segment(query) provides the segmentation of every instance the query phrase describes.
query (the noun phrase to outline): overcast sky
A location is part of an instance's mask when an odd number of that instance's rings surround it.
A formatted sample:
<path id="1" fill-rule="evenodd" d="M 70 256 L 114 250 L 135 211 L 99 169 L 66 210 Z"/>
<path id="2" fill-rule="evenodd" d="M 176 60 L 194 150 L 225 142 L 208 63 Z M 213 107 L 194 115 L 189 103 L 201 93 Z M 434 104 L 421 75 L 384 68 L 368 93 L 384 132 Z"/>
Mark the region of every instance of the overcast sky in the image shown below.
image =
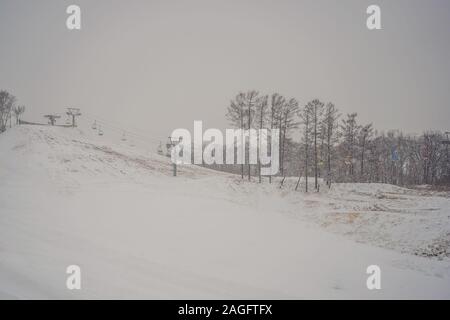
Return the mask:
<path id="1" fill-rule="evenodd" d="M 417 0 L 292 1 L 168 0 L 89 0 L 66 1 L 58 0 L 0 0 L 0 89 L 11 91 L 28 109 L 24 119 L 43 120 L 42 115 L 50 112 L 63 113 L 65 106 L 79 107 L 86 117 L 98 117 L 164 137 L 175 128 L 192 128 L 193 120 L 203 120 L 207 127 L 226 128 L 225 112 L 230 100 L 241 90 L 255 89 L 268 94 L 275 92 L 298 99 L 302 104 L 316 97 L 326 102 L 332 100 L 343 113 L 358 112 L 361 123 L 372 122 L 378 130 L 401 129 L 409 133 L 419 133 L 426 129 L 450 130 L 450 0 L 421 1 Z M 70 32 L 66 27 L 66 7 L 71 4 L 80 5 L 82 12 L 82 30 Z M 382 30 L 369 31 L 366 27 L 366 9 L 371 3 L 381 6 Z"/>

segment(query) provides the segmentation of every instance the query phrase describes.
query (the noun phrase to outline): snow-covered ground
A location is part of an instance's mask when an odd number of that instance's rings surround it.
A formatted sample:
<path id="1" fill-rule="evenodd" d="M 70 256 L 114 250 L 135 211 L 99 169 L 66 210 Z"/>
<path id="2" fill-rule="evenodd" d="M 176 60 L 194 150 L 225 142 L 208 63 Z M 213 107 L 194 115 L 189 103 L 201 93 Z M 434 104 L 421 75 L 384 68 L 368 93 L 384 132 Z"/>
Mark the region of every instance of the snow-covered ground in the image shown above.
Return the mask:
<path id="1" fill-rule="evenodd" d="M 450 198 L 446 195 L 379 184 L 336 184 L 329 190 L 322 186 L 320 193 L 294 192 L 295 179 L 288 179 L 281 189 L 278 180 L 272 184 L 241 181 L 238 177 L 194 166 L 179 168 L 179 177 L 171 177 L 171 166 L 167 158 L 154 154 L 155 149 L 97 136 L 91 130 L 34 126 L 20 126 L 0 135 L 0 298 L 239 298 L 375 298 L 450 298 L 450 267 L 449 250 L 450 224 Z M 82 269 L 82 289 L 69 291 L 66 287 L 66 267 L 75 264 Z M 366 286 L 366 267 L 374 264 L 381 267 L 381 290 L 368 290 Z"/>

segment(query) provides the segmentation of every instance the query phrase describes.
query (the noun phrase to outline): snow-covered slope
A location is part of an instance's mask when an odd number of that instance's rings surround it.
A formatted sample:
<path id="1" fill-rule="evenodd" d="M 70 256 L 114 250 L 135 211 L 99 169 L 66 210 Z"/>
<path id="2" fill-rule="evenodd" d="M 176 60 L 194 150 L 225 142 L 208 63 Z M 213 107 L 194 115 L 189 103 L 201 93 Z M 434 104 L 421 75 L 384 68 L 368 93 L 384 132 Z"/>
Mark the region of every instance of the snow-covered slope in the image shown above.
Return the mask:
<path id="1" fill-rule="evenodd" d="M 337 185 L 317 195 L 291 191 L 295 179 L 289 179 L 284 186 L 243 182 L 237 177 L 194 166 L 179 168 L 179 177 L 171 177 L 171 166 L 167 159 L 145 149 L 93 135 L 89 130 L 33 126 L 20 126 L 0 135 L 0 298 L 379 298 L 450 298 L 450 265 L 445 245 L 449 231 L 449 198 L 422 195 L 418 192 L 391 186 L 354 184 Z M 382 272 L 382 290 L 368 290 L 366 286 L 366 267 L 373 264 L 379 265 Z M 82 289 L 70 291 L 66 287 L 66 267 L 75 264 L 82 269 Z M 426 248 L 436 242 L 443 244 L 433 258 L 414 255 L 427 253 Z"/>

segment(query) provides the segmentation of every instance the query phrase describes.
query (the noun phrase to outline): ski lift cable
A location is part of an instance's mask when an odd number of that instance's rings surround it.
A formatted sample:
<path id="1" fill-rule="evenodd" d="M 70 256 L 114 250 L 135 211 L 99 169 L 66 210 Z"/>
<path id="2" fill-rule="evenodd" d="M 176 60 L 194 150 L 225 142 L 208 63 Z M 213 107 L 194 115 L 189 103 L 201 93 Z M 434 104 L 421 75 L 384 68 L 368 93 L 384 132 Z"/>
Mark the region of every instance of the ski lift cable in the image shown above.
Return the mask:
<path id="1" fill-rule="evenodd" d="M 122 128 L 123 126 L 124 125 L 116 121 L 110 120 L 108 120 L 102 117 L 99 117 L 93 114 L 89 113 L 84 113 L 84 115 L 86 115 L 90 118 L 96 120 L 103 121 L 101 122 L 109 123 L 110 125 Z M 128 126 L 128 128 L 132 128 L 130 129 L 137 134 L 142 134 L 144 135 L 149 134 L 156 133 L 155 131 L 151 132 L 146 132 L 141 129 L 135 128 L 137 127 L 132 127 Z"/>
<path id="2" fill-rule="evenodd" d="M 113 125 L 102 120 L 98 120 L 93 118 L 98 124 L 104 125 L 103 126 L 108 128 L 119 133 L 124 133 L 124 132 L 131 136 L 134 136 L 134 138 L 139 139 L 145 141 L 152 141 L 159 142 L 160 140 L 161 139 L 154 138 L 140 134 L 136 133 L 120 127 Z M 86 117 L 90 118 L 92 117 L 88 116 Z"/>
<path id="3" fill-rule="evenodd" d="M 126 133 L 131 136 L 132 136 L 133 139 L 136 139 L 147 142 L 149 141 L 156 142 L 161 142 L 161 139 L 155 138 L 150 137 L 146 135 L 133 132 L 120 126 L 117 126 L 110 123 L 101 119 L 99 120 L 91 115 L 85 113 L 84 115 L 92 120 L 93 120 L 118 133 L 120 132 L 122 133 Z"/>
<path id="4" fill-rule="evenodd" d="M 128 131 L 126 131 L 123 129 L 112 126 L 101 122 L 104 126 L 118 133 L 118 134 L 122 133 L 122 139 L 124 138 L 123 133 L 125 133 L 129 136 L 134 139 L 137 139 L 145 141 L 154 141 L 156 142 L 160 140 L 146 136 L 142 136 L 138 134 Z"/>
<path id="5" fill-rule="evenodd" d="M 94 123 L 98 124 L 99 129 L 101 130 L 101 125 L 110 129 L 118 133 L 120 132 L 123 134 L 127 134 L 133 138 L 131 139 L 137 139 L 144 142 L 149 142 L 149 141 L 162 143 L 160 139 L 153 138 L 129 131 L 129 130 L 113 125 L 102 120 L 99 120 L 90 116 L 85 114 L 87 118 L 91 118 L 91 120 L 94 120 Z M 104 136 L 103 131 L 99 132 L 99 136 Z M 127 139 L 124 140 L 123 136 L 122 135 L 122 141 L 127 141 L 125 140 Z"/>
<path id="6" fill-rule="evenodd" d="M 128 131 L 124 131 L 123 129 L 118 128 L 114 126 L 109 125 L 99 121 L 103 126 L 119 134 L 125 132 L 130 136 L 133 138 L 145 141 L 158 141 L 160 140 L 148 137 L 141 136 L 134 133 Z"/>
<path id="7" fill-rule="evenodd" d="M 130 131 L 130 130 L 122 128 L 124 127 L 117 126 L 102 120 L 97 120 L 97 119 L 92 117 L 92 119 L 98 123 L 100 123 L 108 127 L 117 131 L 124 132 L 128 134 L 147 139 L 147 140 L 152 139 L 160 141 L 157 139 L 151 138 L 145 135 Z M 88 118 L 91 118 L 91 116 L 88 116 Z"/>

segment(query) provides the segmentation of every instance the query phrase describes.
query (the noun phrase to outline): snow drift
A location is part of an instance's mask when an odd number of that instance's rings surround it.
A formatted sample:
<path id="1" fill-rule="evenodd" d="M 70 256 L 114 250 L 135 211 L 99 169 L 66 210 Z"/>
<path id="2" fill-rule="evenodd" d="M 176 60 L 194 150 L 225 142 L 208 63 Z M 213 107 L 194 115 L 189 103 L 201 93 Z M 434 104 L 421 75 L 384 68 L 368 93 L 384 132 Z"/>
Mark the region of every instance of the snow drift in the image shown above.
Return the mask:
<path id="1" fill-rule="evenodd" d="M 179 177 L 172 177 L 170 163 L 150 150 L 93 135 L 89 130 L 36 126 L 20 126 L 0 135 L 0 298 L 43 299 L 147 298 L 154 299 L 248 298 L 291 299 L 314 298 L 450 298 L 450 265 L 448 255 L 448 242 L 450 231 L 450 201 L 448 197 L 432 195 L 388 185 L 337 184 L 317 195 L 291 191 L 296 179 L 289 179 L 284 186 L 245 182 L 234 176 L 194 166 L 179 168 Z M 82 289 L 69 291 L 66 287 L 66 267 L 73 264 L 81 266 Z M 380 266 L 382 274 L 381 290 L 368 290 L 366 286 L 366 267 L 374 264 Z"/>

